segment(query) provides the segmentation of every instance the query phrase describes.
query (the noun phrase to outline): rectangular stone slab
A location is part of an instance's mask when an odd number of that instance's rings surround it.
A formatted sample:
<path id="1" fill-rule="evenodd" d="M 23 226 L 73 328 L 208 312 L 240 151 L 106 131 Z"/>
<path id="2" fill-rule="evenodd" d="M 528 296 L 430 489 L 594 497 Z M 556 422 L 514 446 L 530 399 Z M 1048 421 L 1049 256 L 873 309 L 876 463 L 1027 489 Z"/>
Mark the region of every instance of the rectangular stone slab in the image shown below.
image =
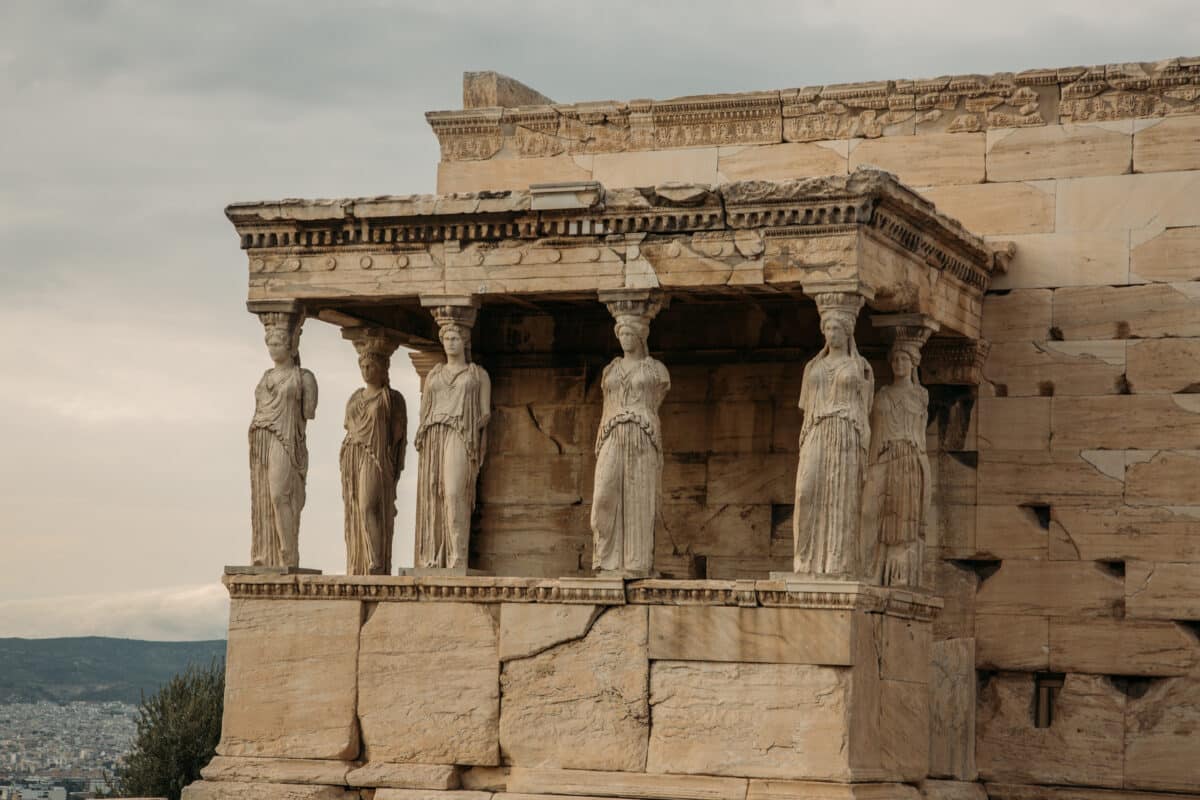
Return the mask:
<path id="1" fill-rule="evenodd" d="M 497 622 L 490 606 L 471 603 L 433 602 L 429 603 L 380 603 L 363 626 L 359 662 L 359 710 L 366 758 L 374 760 L 431 764 L 498 765 L 499 675 Z"/>
<path id="2" fill-rule="evenodd" d="M 655 660 L 852 665 L 852 613 L 847 611 L 818 609 L 705 606 L 653 606 L 650 610 L 650 659 Z"/>
<path id="3" fill-rule="evenodd" d="M 643 798 L 647 800 L 745 800 L 748 782 L 744 779 L 706 776 L 549 769 L 534 769 L 514 767 L 509 777 L 507 787 L 508 793 L 572 795 L 631 798 Z"/>
<path id="4" fill-rule="evenodd" d="M 348 600 L 278 600 L 236 599 L 231 603 L 222 738 L 218 751 L 219 755 L 319 759 L 353 759 L 358 755 L 359 734 L 356 716 L 356 669 L 361 603 Z"/>
<path id="5" fill-rule="evenodd" d="M 346 783 L 347 773 L 355 767 L 355 762 L 323 759 L 259 758 L 227 757 L 217 755 L 201 771 L 201 776 L 207 781 L 244 781 L 274 783 L 341 785 Z"/>
<path id="6" fill-rule="evenodd" d="M 182 794 L 182 800 L 360 800 L 359 793 L 340 786 L 335 786 L 229 781 L 197 781 L 184 788 Z"/>
<path id="7" fill-rule="evenodd" d="M 850 680 L 848 670 L 836 667 L 784 664 L 744 664 L 676 661 L 654 661 L 651 667 L 650 691 L 653 723 L 646 771 L 772 778 L 848 780 Z"/>
<path id="8" fill-rule="evenodd" d="M 647 636 L 647 607 L 637 605 L 613 607 L 600 614 L 583 638 L 568 640 L 526 657 L 505 661 L 501 678 L 502 699 L 499 739 L 506 761 L 514 766 L 604 770 L 638 772 L 644 770 L 649 732 Z"/>

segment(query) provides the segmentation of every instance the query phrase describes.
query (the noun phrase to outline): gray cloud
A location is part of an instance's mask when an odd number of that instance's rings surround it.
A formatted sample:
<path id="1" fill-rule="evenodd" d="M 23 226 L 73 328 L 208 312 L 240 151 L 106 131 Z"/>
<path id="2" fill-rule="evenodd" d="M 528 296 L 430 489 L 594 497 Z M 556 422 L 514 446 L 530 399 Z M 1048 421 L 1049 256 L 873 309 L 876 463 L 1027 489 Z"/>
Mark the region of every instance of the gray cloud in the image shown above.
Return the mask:
<path id="1" fill-rule="evenodd" d="M 248 543 L 245 435 L 255 382 L 267 364 L 258 323 L 244 311 L 245 261 L 221 209 L 230 201 L 298 196 L 350 196 L 433 191 L 438 151 L 422 112 L 458 106 L 461 71 L 497 68 L 562 101 L 646 97 L 1194 55 L 1200 21 L 1189 0 L 976 3 L 873 0 L 809 2 L 349 2 L 343 3 L 14 0 L 0 5 L 0 107 L 4 108 L 0 171 L 0 463 L 0 548 L 7 570 L 0 592 L 0 636 L 83 633 L 211 635 L 198 618 L 222 617 L 221 590 L 214 582 L 223 564 L 245 561 Z M 344 400 L 358 383 L 352 351 L 332 327 L 311 322 L 304 336 L 305 360 L 321 380 L 322 405 L 310 430 L 310 489 L 301 538 L 305 564 L 335 572 L 344 566 L 337 459 Z M 397 555 L 411 554 L 412 473 L 401 483 Z M 395 360 L 396 385 L 415 404 L 415 378 L 402 355 Z M 195 603 L 166 601 L 190 586 L 208 587 Z"/>

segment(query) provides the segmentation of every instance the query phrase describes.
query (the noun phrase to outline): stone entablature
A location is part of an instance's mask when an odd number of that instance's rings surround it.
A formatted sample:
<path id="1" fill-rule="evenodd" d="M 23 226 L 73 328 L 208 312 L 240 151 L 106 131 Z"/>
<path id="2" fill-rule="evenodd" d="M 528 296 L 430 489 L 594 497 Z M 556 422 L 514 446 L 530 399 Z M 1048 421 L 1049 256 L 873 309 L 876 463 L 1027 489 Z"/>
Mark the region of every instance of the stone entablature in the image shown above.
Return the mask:
<path id="1" fill-rule="evenodd" d="M 615 289 L 685 288 L 689 291 L 813 291 L 846 290 L 862 293 L 876 310 L 930 313 L 948 332 L 978 338 L 982 294 L 1005 257 L 883 171 L 863 169 L 849 175 L 775 182 L 747 181 L 718 187 L 672 184 L 637 189 L 605 190 L 596 183 L 508 192 L 327 201 L 291 200 L 230 205 L 226 210 L 250 259 L 250 300 L 302 300 L 309 306 L 334 305 L 345 299 L 387 299 L 446 293 L 522 296 L 589 293 Z"/>
<path id="2" fill-rule="evenodd" d="M 440 143 L 443 161 L 485 160 L 499 155 L 522 158 L 610 153 L 707 146 L 764 144 L 934 133 L 967 133 L 993 129 L 1162 117 L 1200 111 L 1200 58 L 1190 56 L 1149 63 L 1128 63 L 1001 73 L 816 86 L 775 91 L 685 97 L 666 100 L 607 101 L 429 112 L 426 117 Z"/>
<path id="3" fill-rule="evenodd" d="M 862 611 L 910 619 L 933 620 L 944 603 L 932 595 L 864 584 L 777 580 L 677 580 L 651 579 L 627 581 L 619 579 L 567 578 L 550 579 L 482 576 L 455 576 L 227 575 L 222 579 L 233 600 L 331 600 L 340 599 L 376 602 L 409 602 L 541 603 L 610 605 L 680 605 L 801 608 Z"/>

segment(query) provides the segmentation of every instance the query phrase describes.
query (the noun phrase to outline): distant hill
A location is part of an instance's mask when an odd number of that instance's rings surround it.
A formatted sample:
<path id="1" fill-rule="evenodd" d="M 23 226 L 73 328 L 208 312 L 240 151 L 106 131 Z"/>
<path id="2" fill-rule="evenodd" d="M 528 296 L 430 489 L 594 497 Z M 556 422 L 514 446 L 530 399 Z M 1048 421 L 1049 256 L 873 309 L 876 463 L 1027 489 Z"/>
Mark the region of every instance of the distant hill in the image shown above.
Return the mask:
<path id="1" fill-rule="evenodd" d="M 100 637 L 73 637 L 46 639 L 0 638 L 0 703 L 27 702 L 42 700 L 64 702 L 77 700 L 139 702 L 142 690 L 148 694 L 190 664 L 206 665 L 225 656 L 226 641 L 160 642 Z"/>

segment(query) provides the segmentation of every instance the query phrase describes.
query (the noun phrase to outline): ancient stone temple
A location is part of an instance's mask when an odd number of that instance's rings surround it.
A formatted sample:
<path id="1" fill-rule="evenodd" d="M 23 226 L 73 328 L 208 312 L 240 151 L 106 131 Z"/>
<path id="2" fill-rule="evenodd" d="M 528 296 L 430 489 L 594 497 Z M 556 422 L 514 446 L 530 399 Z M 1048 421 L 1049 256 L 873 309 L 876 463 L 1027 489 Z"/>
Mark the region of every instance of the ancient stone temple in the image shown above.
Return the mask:
<path id="1" fill-rule="evenodd" d="M 261 318 L 271 362 L 256 390 L 249 444 L 252 502 L 248 564 L 225 571 L 232 602 L 222 743 L 188 800 L 537 800 L 608 797 L 648 800 L 1136 800 L 1200 797 L 1200 198 L 1200 59 L 834 86 L 668 100 L 561 104 L 494 72 L 464 76 L 464 109 L 426 115 L 441 145 L 437 195 L 235 203 L 226 210 L 249 261 L 249 310 Z M 347 575 L 306 570 L 298 527 L 306 495 L 307 425 L 340 423 Z M 319 376 L 299 366 L 303 325 L 339 325 L 364 385 L 315 420 Z M 395 515 L 400 471 L 416 469 L 415 515 Z M 414 567 L 396 568 L 395 530 L 412 529 Z M 415 368 L 421 396 L 403 398 L 388 376 Z"/>

